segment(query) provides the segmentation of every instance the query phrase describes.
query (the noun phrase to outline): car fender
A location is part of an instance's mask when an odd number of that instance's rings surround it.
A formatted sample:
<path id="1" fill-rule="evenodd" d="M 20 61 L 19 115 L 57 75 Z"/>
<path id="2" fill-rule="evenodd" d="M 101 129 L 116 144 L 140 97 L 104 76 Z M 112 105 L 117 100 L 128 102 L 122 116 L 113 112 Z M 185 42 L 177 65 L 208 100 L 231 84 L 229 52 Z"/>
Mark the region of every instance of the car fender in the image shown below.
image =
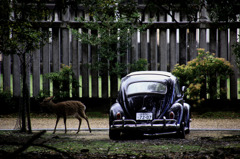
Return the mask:
<path id="1" fill-rule="evenodd" d="M 124 112 L 120 104 L 117 102 L 118 103 L 113 104 L 110 110 L 110 120 L 115 120 L 116 119 L 116 115 L 119 111 L 120 112 L 122 117 L 124 116 Z"/>
<path id="2" fill-rule="evenodd" d="M 184 113 L 185 123 L 189 122 L 190 118 L 191 118 L 190 111 L 190 105 L 188 103 L 184 103 Z"/>
<path id="3" fill-rule="evenodd" d="M 180 124 L 181 120 L 182 122 L 183 114 L 183 105 L 179 103 L 174 103 L 171 107 L 168 112 L 170 113 L 172 110 L 174 112 L 176 117 L 174 118 L 177 119 L 177 124 Z"/>

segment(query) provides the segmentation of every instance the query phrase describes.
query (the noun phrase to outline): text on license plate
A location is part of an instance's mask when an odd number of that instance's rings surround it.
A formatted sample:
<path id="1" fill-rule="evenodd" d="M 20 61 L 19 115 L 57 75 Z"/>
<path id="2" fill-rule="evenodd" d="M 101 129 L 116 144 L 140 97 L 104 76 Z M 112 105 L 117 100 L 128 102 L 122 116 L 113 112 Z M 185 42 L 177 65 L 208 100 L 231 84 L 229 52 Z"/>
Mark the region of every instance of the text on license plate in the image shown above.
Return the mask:
<path id="1" fill-rule="evenodd" d="M 152 113 L 136 113 L 136 120 L 152 120 Z"/>

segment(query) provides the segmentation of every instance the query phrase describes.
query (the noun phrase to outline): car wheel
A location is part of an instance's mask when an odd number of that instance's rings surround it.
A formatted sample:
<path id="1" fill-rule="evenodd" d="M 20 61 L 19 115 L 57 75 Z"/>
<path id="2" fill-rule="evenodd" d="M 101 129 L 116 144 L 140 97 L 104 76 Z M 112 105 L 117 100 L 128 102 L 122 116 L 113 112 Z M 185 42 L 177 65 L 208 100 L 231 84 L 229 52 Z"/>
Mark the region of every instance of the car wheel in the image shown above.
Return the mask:
<path id="1" fill-rule="evenodd" d="M 184 122 L 182 122 L 178 131 L 177 132 L 178 137 L 182 139 L 185 139 L 185 131 Z"/>
<path id="2" fill-rule="evenodd" d="M 117 140 L 120 139 L 120 132 L 115 130 L 116 131 L 109 129 L 109 138 L 113 140 Z"/>
<path id="3" fill-rule="evenodd" d="M 190 121 L 188 120 L 186 127 L 187 129 L 185 133 L 188 134 L 190 133 Z"/>

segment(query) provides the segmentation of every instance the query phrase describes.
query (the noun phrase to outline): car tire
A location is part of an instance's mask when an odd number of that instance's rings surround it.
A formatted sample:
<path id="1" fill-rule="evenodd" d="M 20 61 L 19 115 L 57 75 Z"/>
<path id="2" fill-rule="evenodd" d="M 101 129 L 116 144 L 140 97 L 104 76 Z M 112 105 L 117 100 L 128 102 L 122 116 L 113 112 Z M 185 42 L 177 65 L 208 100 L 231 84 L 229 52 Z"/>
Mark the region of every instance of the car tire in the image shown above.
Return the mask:
<path id="1" fill-rule="evenodd" d="M 190 132 L 190 121 L 188 120 L 186 127 L 187 129 L 185 133 L 185 134 L 189 134 Z"/>
<path id="2" fill-rule="evenodd" d="M 109 138 L 112 140 L 116 140 L 120 139 L 120 134 L 121 132 L 114 130 L 116 131 L 109 129 Z"/>
<path id="3" fill-rule="evenodd" d="M 178 137 L 182 139 L 185 139 L 185 129 L 184 122 L 181 122 L 181 124 L 179 130 L 177 132 Z"/>

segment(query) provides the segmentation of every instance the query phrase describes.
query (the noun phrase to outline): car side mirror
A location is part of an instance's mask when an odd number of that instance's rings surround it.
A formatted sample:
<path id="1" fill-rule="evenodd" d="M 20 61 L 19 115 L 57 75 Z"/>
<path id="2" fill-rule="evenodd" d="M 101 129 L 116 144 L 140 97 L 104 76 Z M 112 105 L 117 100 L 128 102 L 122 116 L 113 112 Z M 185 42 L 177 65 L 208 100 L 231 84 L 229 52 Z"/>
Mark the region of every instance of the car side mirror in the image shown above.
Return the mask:
<path id="1" fill-rule="evenodd" d="M 185 87 L 187 86 L 182 86 L 182 93 L 185 93 L 187 88 Z"/>

